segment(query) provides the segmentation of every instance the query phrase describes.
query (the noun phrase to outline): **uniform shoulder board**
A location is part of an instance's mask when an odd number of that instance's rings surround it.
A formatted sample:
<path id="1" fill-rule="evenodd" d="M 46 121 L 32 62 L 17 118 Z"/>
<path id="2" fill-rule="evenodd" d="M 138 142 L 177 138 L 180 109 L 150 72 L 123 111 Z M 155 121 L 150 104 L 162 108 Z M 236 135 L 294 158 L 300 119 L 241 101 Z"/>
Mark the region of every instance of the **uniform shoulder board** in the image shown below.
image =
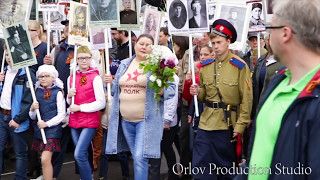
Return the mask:
<path id="1" fill-rule="evenodd" d="M 247 64 L 242 60 L 238 59 L 234 57 L 230 59 L 232 60 L 228 61 L 231 62 L 229 63 L 235 66 L 241 70 L 242 68 L 243 70 L 243 67 Z"/>
<path id="2" fill-rule="evenodd" d="M 207 59 L 209 60 L 205 60 L 201 62 L 201 67 L 203 67 L 216 61 L 214 60 L 216 59 Z"/>

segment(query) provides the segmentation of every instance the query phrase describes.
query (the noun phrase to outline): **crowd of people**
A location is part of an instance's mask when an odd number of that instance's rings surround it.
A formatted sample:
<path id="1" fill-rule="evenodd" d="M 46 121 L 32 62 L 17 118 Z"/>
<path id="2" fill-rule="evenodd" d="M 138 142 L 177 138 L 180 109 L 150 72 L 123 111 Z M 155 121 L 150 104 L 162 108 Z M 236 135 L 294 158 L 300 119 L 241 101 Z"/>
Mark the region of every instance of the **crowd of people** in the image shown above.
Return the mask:
<path id="1" fill-rule="evenodd" d="M 152 54 L 151 45 L 155 44 L 153 34 L 141 34 L 134 43 L 129 41 L 128 31 L 111 28 L 113 48 L 109 48 L 109 57 L 103 57 L 98 50 L 92 50 L 87 46 L 76 46 L 68 44 L 69 20 L 60 22 L 65 26 L 63 31 L 65 38 L 51 50 L 50 55 L 46 54 L 46 42 L 41 41 L 42 27 L 37 21 L 28 21 L 28 27 L 38 64 L 31 67 L 30 73 L 35 89 L 36 102 L 32 100 L 25 67 L 14 71 L 12 66 L 8 47 L 3 45 L 6 63 L 5 70 L 0 75 L 1 86 L 0 107 L 0 175 L 4 168 L 4 155 L 8 142 L 12 144 L 16 160 L 15 179 L 27 179 L 37 172 L 38 179 L 52 180 L 59 177 L 69 142 L 74 144 L 74 157 L 81 180 L 93 180 L 93 171 L 99 170 L 99 179 L 107 179 L 110 155 L 116 155 L 120 162 L 123 179 L 150 180 L 160 179 L 161 158 L 164 153 L 168 168 L 167 180 L 182 179 L 316 179 L 320 177 L 318 153 L 320 149 L 318 141 L 320 95 L 320 22 L 320 2 L 316 0 L 275 0 L 273 9 L 274 15 L 270 26 L 266 26 L 267 33 L 260 36 L 255 33 L 248 33 L 249 51 L 242 56 L 239 52 L 230 50 L 228 46 L 237 40 L 237 32 L 232 22 L 220 18 L 211 24 L 210 32 L 203 33 L 203 38 L 193 38 L 193 48 L 189 50 L 189 41 L 187 37 L 173 35 L 171 39 L 167 28 L 160 28 L 158 44 L 169 48 L 179 61 L 175 65 L 176 73 L 167 87 L 158 93 L 161 97 L 160 103 L 155 99 L 154 90 L 149 86 L 151 73 L 144 73 L 138 64 L 148 61 L 145 55 Z M 130 154 L 133 159 L 134 176 L 130 178 L 129 161 Z M 76 60 L 75 76 L 69 71 L 75 55 Z M 105 74 L 105 61 L 110 61 L 110 75 Z M 109 98 L 104 84 L 111 84 L 111 96 Z M 195 82 L 192 81 L 191 68 L 195 71 Z M 45 133 L 47 143 L 43 143 L 42 129 Z M 199 108 L 199 116 L 196 115 L 195 105 Z M 128 55 L 130 46 L 134 55 Z M 179 158 L 177 158 L 173 146 L 177 149 Z M 41 115 L 41 119 L 37 119 L 37 110 Z M 197 9 L 197 0 L 192 8 Z M 194 60 L 194 67 L 189 63 Z M 255 5 L 252 9 L 261 8 Z M 198 102 L 193 101 L 196 95 Z M 173 6 L 181 7 L 180 3 Z M 295 168 L 300 170 L 296 174 Z M 39 173 L 42 168 L 42 177 Z"/>

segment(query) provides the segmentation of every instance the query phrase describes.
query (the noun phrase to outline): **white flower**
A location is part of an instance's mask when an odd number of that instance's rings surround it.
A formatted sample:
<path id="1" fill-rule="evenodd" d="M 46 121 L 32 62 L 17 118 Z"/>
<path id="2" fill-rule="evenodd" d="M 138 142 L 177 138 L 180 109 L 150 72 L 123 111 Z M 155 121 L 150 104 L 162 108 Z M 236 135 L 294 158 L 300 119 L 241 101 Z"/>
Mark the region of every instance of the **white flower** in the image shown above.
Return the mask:
<path id="1" fill-rule="evenodd" d="M 157 79 L 156 82 L 159 87 L 161 87 L 162 83 L 160 79 Z"/>
<path id="2" fill-rule="evenodd" d="M 151 82 L 155 82 L 157 78 L 156 77 L 156 76 L 151 75 L 149 78 Z"/>

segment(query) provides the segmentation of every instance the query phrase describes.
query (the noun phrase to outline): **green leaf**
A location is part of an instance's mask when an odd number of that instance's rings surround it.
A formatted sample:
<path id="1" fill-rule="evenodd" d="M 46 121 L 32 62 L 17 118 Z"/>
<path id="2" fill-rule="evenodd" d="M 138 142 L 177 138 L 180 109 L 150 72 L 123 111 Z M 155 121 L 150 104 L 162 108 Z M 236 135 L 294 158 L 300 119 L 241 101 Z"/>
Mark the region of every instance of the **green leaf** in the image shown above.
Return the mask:
<path id="1" fill-rule="evenodd" d="M 174 81 L 174 78 L 173 77 L 169 77 L 169 79 L 168 80 L 172 82 Z"/>

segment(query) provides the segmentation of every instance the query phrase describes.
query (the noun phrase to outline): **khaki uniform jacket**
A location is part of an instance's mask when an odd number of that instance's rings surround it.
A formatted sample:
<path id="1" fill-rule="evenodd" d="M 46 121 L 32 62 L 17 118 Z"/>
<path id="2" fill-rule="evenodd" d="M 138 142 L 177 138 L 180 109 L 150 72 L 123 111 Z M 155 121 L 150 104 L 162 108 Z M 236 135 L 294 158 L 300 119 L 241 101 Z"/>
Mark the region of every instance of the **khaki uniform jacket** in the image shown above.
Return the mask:
<path id="1" fill-rule="evenodd" d="M 243 60 L 237 56 L 229 52 L 227 58 L 221 61 L 217 59 L 213 63 L 203 66 L 200 71 L 200 92 L 198 96 L 199 101 L 204 102 L 208 101 L 215 102 L 220 102 L 220 99 L 217 93 L 217 87 L 218 87 L 222 96 L 222 101 L 227 105 L 238 106 L 238 112 L 232 111 L 231 115 L 231 119 L 234 130 L 236 132 L 243 134 L 244 131 L 247 125 L 250 121 L 250 117 L 252 105 L 253 98 L 252 91 L 252 85 L 249 68 Z M 223 108 L 215 109 L 209 107 L 205 107 L 204 111 L 201 115 L 200 119 L 199 128 L 205 130 L 211 131 L 212 130 L 227 130 L 228 126 L 227 122 L 224 122 L 224 115 Z M 216 69 L 217 75 L 215 81 L 214 74 L 214 65 L 216 62 Z"/>

